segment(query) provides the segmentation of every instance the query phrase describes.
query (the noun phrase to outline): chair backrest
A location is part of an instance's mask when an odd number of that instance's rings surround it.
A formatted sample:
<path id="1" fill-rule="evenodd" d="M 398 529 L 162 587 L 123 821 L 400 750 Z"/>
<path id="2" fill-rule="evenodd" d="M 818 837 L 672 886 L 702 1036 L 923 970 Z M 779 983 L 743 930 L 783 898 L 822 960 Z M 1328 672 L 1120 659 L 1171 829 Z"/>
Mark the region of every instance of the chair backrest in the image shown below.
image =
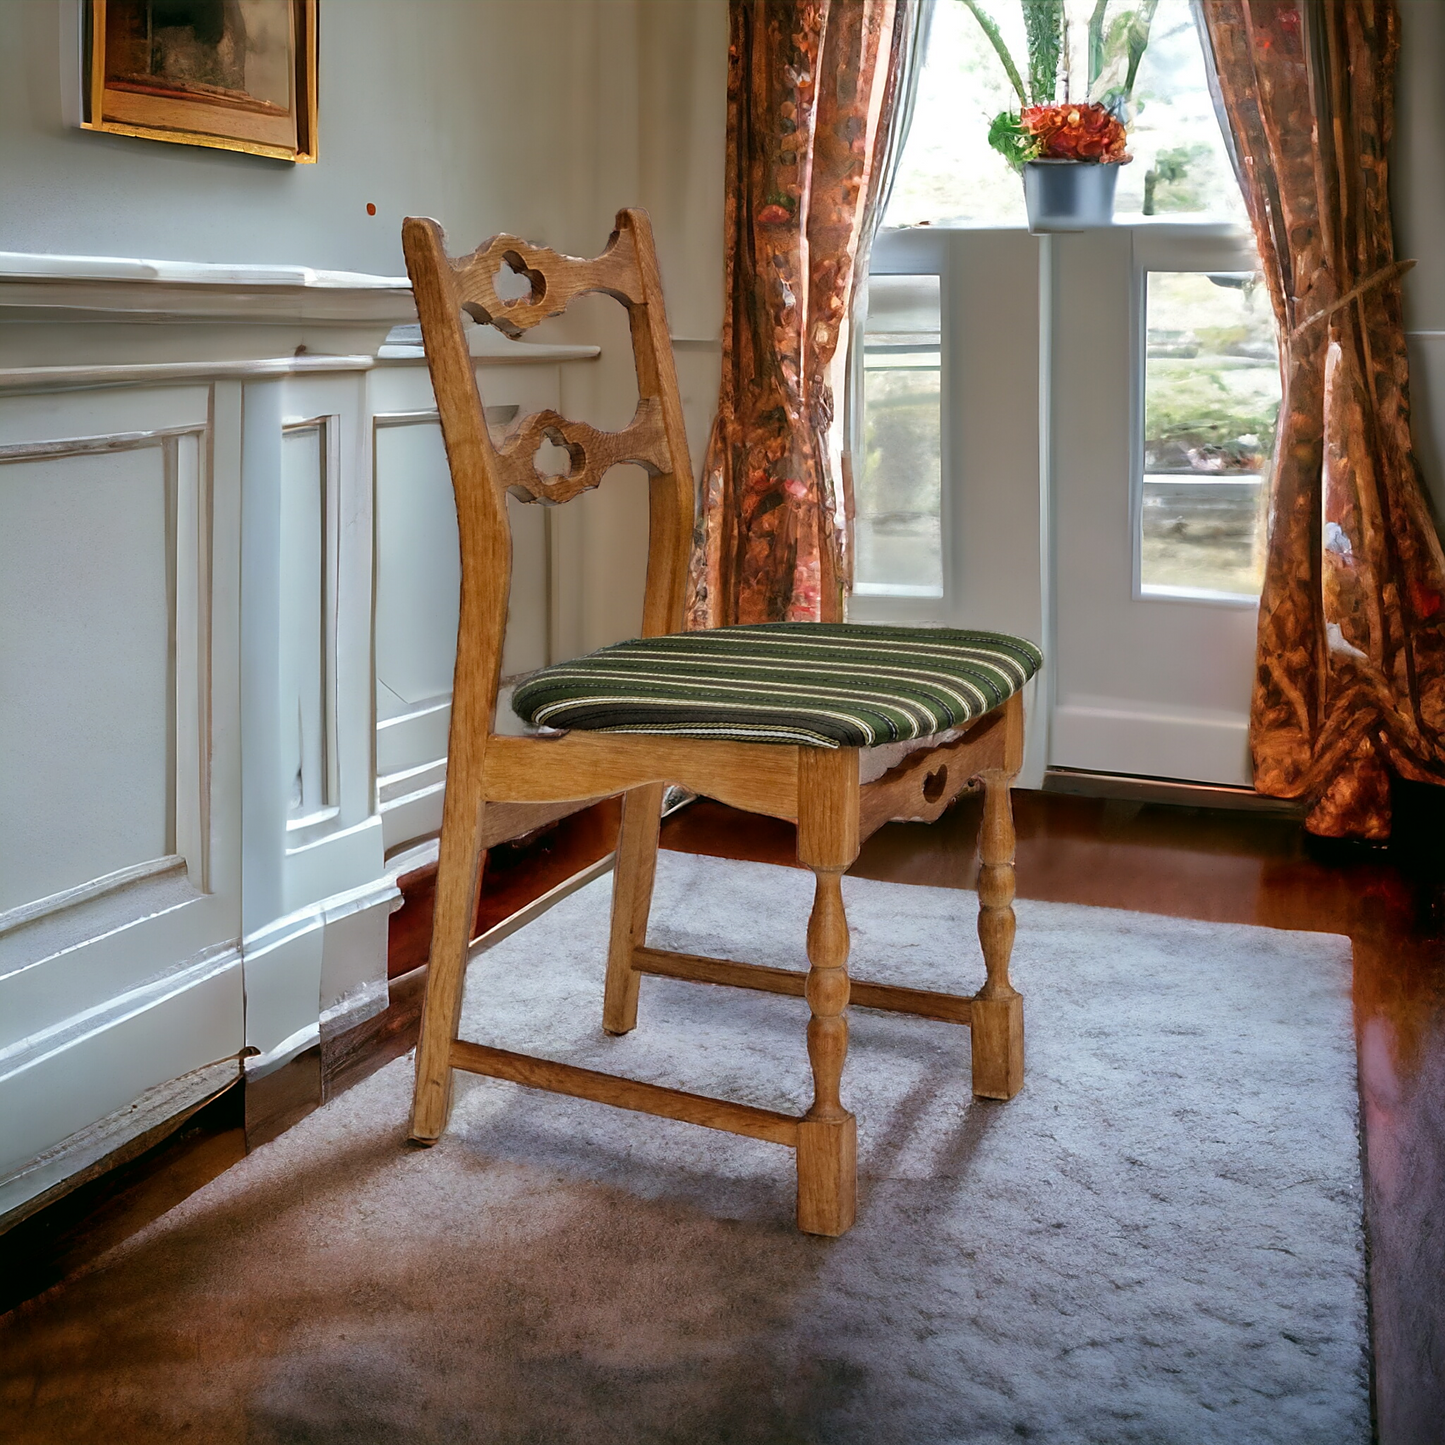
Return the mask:
<path id="1" fill-rule="evenodd" d="M 591 261 L 562 255 L 503 234 L 457 260 L 447 256 L 442 228 L 430 218 L 406 218 L 403 241 L 453 482 L 461 548 L 462 586 L 456 688 L 469 676 L 488 698 L 488 725 L 498 682 L 510 580 L 511 542 L 505 495 L 557 505 L 598 484 L 608 469 L 619 464 L 640 464 L 650 477 L 649 555 L 644 601 L 643 636 L 680 631 L 693 520 L 694 488 L 653 240 L 645 211 L 620 210 L 605 252 Z M 621 432 L 605 432 L 548 411 L 520 417 L 496 446 L 489 435 L 461 313 L 515 338 L 589 292 L 604 292 L 628 310 L 639 400 L 633 420 Z M 572 465 L 561 477 L 541 474 L 533 460 L 544 439 L 568 451 Z M 529 293 L 507 301 L 497 294 L 497 275 L 504 266 L 530 283 Z"/>

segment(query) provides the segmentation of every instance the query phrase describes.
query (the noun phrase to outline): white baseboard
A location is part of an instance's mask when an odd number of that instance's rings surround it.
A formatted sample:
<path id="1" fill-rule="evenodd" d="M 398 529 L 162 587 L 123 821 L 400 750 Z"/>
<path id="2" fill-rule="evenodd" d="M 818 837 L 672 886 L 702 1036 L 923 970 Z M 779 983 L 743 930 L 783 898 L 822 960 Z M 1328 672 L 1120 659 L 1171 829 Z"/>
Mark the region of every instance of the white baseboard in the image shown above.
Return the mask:
<path id="1" fill-rule="evenodd" d="M 237 1057 L 242 1047 L 241 952 L 234 944 L 213 947 L 145 984 L 63 1020 L 7 1048 L 0 1057 L 0 1214 L 55 1184 L 77 1144 L 97 1128 L 108 1137 L 109 1121 L 130 1111 L 138 1100 L 165 1096 L 173 1081 L 183 1079 L 219 1060 Z"/>
<path id="2" fill-rule="evenodd" d="M 128 1146 L 139 1143 L 149 1148 L 151 1134 L 163 1135 L 163 1128 L 224 1089 L 240 1076 L 240 1060 L 230 1057 L 149 1088 L 134 1101 L 67 1137 L 0 1181 L 0 1231 L 10 1227 L 105 1168 L 123 1161 Z"/>
<path id="3" fill-rule="evenodd" d="M 1244 716 L 1177 711 L 1119 700 L 1092 699 L 1055 705 L 1052 715 L 1049 767 L 1131 775 L 1247 788 L 1253 783 L 1248 744 L 1248 718 Z"/>
<path id="4" fill-rule="evenodd" d="M 386 953 L 387 919 L 403 900 L 393 878 L 385 874 L 362 885 L 317 901 L 264 925 L 243 939 L 247 994 L 246 1042 L 257 1051 L 247 1061 L 247 1077 L 260 1077 L 319 1041 L 320 1037 L 363 1021 L 386 1007 Z"/>

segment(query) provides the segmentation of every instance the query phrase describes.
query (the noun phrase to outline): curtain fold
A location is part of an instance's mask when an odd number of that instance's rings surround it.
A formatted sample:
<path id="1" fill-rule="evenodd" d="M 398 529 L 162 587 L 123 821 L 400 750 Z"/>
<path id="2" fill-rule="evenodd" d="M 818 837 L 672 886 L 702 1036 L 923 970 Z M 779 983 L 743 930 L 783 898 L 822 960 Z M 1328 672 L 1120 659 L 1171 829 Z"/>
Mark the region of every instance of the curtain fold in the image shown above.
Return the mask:
<path id="1" fill-rule="evenodd" d="M 1387 184 L 1400 20 L 1394 0 L 1201 0 L 1200 17 L 1280 336 L 1283 395 L 1276 441 L 1251 723 L 1255 786 L 1262 793 L 1309 802 L 1308 829 L 1319 835 L 1381 839 L 1390 833 L 1390 775 L 1440 784 L 1445 777 L 1445 558 L 1420 478 L 1409 429 L 1408 367 L 1399 280 L 1404 266 L 1396 258 Z"/>
<path id="2" fill-rule="evenodd" d="M 835 395 L 841 384 L 859 255 L 880 196 L 879 162 L 898 110 L 900 74 L 918 12 L 911 0 L 731 0 L 726 193 L 726 295 L 720 399 L 704 462 L 687 612 L 689 628 L 781 620 L 841 621 L 850 557 L 842 439 L 834 423 Z"/>

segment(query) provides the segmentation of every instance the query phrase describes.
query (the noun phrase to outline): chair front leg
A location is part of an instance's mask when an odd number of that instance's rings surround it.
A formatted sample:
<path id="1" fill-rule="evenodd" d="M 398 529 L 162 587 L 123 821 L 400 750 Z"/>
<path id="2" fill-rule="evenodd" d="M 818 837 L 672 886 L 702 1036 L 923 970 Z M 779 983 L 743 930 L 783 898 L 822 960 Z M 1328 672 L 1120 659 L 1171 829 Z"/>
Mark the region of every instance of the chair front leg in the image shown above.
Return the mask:
<path id="1" fill-rule="evenodd" d="M 640 976 L 633 966 L 633 950 L 644 945 L 654 884 L 662 805 L 666 784 L 656 783 L 630 790 L 624 796 L 614 874 L 610 941 L 603 1009 L 604 1030 L 613 1035 L 626 1034 L 636 1026 Z"/>
<path id="2" fill-rule="evenodd" d="M 973 1090 L 976 1096 L 1008 1100 L 1022 1088 L 1024 1070 L 1023 999 L 1010 982 L 1009 967 L 1016 926 L 1013 902 L 1015 891 L 1015 840 L 1010 791 L 1012 772 L 991 769 L 980 774 L 984 790 L 984 813 L 980 838 L 979 903 L 978 932 L 987 971 L 986 981 L 973 1000 L 971 1015 Z"/>
<path id="3" fill-rule="evenodd" d="M 849 984 L 847 969 L 850 941 L 840 879 L 858 853 L 858 756 L 855 749 L 823 750 L 803 749 L 800 756 L 798 858 L 815 873 L 815 893 L 807 930 L 807 949 L 810 967 L 804 991 L 811 1013 L 806 1037 L 814 1085 L 813 1103 L 800 1124 L 797 1153 L 797 1225 L 803 1232 L 839 1237 L 853 1225 L 856 1209 L 856 1119 L 841 1103 L 840 1086 L 847 1053 Z"/>
<path id="4" fill-rule="evenodd" d="M 485 805 L 476 786 L 460 776 L 449 780 L 439 856 L 430 957 L 417 1053 L 415 1085 L 410 1138 L 417 1144 L 435 1144 L 445 1128 L 451 1108 L 452 1087 L 451 1046 L 457 1035 L 469 949 L 476 913 L 478 889 L 486 856 L 481 840 Z"/>
<path id="5" fill-rule="evenodd" d="M 840 888 L 841 869 L 815 868 L 815 897 L 807 934 L 810 969 L 804 991 L 811 1013 L 806 1040 L 814 1084 L 814 1101 L 799 1127 L 797 1221 L 802 1231 L 834 1237 L 845 1233 L 853 1224 L 856 1206 L 856 1119 L 841 1103 L 840 1085 L 847 1052 L 849 980 L 846 969 L 850 940 Z"/>

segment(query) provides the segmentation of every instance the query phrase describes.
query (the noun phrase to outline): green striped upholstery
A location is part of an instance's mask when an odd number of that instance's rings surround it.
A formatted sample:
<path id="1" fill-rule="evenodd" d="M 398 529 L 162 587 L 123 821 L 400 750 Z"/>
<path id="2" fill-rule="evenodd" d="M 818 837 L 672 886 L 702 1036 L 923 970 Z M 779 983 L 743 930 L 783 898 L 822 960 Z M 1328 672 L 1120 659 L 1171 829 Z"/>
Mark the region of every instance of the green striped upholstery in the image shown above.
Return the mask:
<path id="1" fill-rule="evenodd" d="M 864 747 L 910 740 L 956 728 L 998 707 L 1040 669 L 1043 656 L 1033 644 L 1007 635 L 968 631 L 841 624 L 779 623 L 722 628 L 625 642 L 534 673 L 515 689 L 512 706 L 520 718 L 538 727 L 806 745 L 825 748 Z"/>

